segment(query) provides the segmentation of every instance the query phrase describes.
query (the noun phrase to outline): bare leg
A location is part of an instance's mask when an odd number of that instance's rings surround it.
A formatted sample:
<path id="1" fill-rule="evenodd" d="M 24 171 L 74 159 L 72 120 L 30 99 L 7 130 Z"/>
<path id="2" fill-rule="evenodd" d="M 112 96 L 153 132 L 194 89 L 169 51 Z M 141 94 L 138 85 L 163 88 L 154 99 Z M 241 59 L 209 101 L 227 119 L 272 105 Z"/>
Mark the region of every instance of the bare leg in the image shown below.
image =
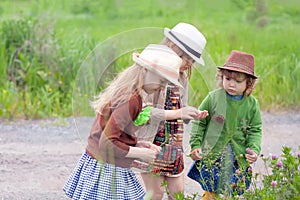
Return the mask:
<path id="1" fill-rule="evenodd" d="M 164 177 L 162 176 L 152 175 L 154 174 L 148 173 L 141 173 L 142 178 L 146 188 L 147 195 L 150 194 L 151 198 L 151 200 L 160 200 L 163 198 L 164 192 L 164 187 L 161 187 L 161 183 L 164 181 Z"/>
<path id="2" fill-rule="evenodd" d="M 167 182 L 167 188 L 170 194 L 169 195 L 168 199 L 171 200 L 175 200 L 174 193 L 182 193 L 183 195 L 184 191 L 184 175 L 182 174 L 181 176 L 177 177 L 165 177 L 165 179 Z"/>

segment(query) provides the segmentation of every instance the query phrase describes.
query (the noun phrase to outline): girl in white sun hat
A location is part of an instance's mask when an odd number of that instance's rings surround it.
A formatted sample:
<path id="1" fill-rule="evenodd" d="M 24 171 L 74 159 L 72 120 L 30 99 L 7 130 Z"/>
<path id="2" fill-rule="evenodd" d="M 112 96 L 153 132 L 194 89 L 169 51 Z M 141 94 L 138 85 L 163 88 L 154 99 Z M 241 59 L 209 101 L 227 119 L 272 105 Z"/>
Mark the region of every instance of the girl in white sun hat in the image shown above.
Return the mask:
<path id="1" fill-rule="evenodd" d="M 183 174 L 184 166 L 182 141 L 183 135 L 183 121 L 186 123 L 193 119 L 199 120 L 203 119 L 208 115 L 207 111 L 199 111 L 195 108 L 187 105 L 188 99 L 188 83 L 194 62 L 204 65 L 202 54 L 206 44 L 206 40 L 202 33 L 193 25 L 181 22 L 171 29 L 167 28 L 164 29 L 165 38 L 162 40 L 161 44 L 165 45 L 172 49 L 183 60 L 179 70 L 179 81 L 183 87 L 179 87 L 173 84 L 168 84 L 166 90 L 156 91 L 153 95 L 153 101 L 156 107 L 151 110 L 151 114 L 155 116 L 161 116 L 162 108 L 166 109 L 164 113 L 168 113 L 165 117 L 163 122 L 151 120 L 149 125 L 139 129 L 138 136 L 143 140 L 151 141 L 156 145 L 161 147 L 161 150 L 151 169 L 141 174 L 147 191 L 153 200 L 162 199 L 164 194 L 164 188 L 161 184 L 166 180 L 169 199 L 175 199 L 174 193 L 184 193 L 184 178 Z"/>
<path id="2" fill-rule="evenodd" d="M 145 191 L 134 174 L 130 167 L 134 159 L 139 158 L 149 162 L 153 161 L 160 150 L 160 147 L 146 141 L 138 141 L 135 135 L 136 130 L 140 128 L 140 122 L 143 101 L 142 92 L 150 94 L 158 90 L 162 90 L 169 82 L 182 87 L 178 81 L 179 75 L 179 68 L 183 60 L 173 51 L 164 45 L 157 45 L 151 44 L 144 49 L 141 54 L 137 53 L 133 53 L 133 58 L 134 64 L 126 69 L 117 76 L 104 91 L 102 91 L 91 104 L 96 113 L 96 117 L 91 129 L 86 149 L 63 188 L 66 195 L 72 199 L 143 199 L 145 195 Z"/>

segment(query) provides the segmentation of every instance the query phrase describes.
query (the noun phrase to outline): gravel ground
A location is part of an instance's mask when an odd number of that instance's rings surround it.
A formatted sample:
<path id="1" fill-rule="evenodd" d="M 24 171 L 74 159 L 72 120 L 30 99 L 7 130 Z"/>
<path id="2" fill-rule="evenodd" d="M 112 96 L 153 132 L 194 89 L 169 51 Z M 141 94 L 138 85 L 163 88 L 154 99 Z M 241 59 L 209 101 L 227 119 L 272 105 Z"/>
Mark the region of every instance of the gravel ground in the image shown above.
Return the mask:
<path id="1" fill-rule="evenodd" d="M 13 122 L 9 122 L 4 120 L 0 121 L 0 199 L 39 199 L 51 199 L 56 200 L 63 199 L 67 199 L 62 191 L 62 187 L 78 160 L 84 150 L 85 144 L 85 138 L 87 137 L 93 118 L 84 117 L 82 118 L 50 119 L 44 120 L 25 121 L 21 120 Z M 263 123 L 263 135 L 262 154 L 267 156 L 271 153 L 279 155 L 283 146 L 288 146 L 296 150 L 300 144 L 300 113 L 282 113 L 278 114 L 262 113 Z M 186 194 L 202 193 L 200 186 L 196 183 L 186 177 L 185 182 Z M 254 164 L 254 172 L 263 172 L 262 162 L 259 161 Z M 191 163 L 190 158 L 185 158 L 186 168 L 187 170 Z M 185 148 L 189 147 L 185 142 Z M 187 141 L 187 135 L 184 141 Z"/>

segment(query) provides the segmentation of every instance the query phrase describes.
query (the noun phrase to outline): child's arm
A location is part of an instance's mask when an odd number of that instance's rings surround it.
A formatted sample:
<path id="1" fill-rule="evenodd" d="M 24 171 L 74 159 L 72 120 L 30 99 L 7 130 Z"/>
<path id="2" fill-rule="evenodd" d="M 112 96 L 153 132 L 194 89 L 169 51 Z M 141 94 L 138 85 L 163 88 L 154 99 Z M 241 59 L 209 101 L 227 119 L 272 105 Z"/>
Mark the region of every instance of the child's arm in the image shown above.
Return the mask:
<path id="1" fill-rule="evenodd" d="M 261 118 L 260 109 L 258 102 L 256 102 L 256 106 L 254 112 L 253 110 L 253 115 L 252 119 L 248 132 L 247 146 L 246 150 L 246 154 L 245 156 L 247 160 L 250 164 L 254 163 L 256 161 L 259 154 L 261 150 L 262 130 L 262 122 Z"/>
<path id="2" fill-rule="evenodd" d="M 125 157 L 130 158 L 138 158 L 148 162 L 152 162 L 155 159 L 159 152 L 158 149 L 143 147 L 133 147 L 131 145 L 129 151 Z"/>
<path id="3" fill-rule="evenodd" d="M 191 147 L 192 153 L 195 149 L 197 154 L 199 151 L 200 153 L 199 148 L 201 151 L 202 143 L 204 138 L 205 132 L 207 128 L 207 125 L 210 119 L 210 116 L 208 115 L 210 106 L 210 98 L 208 95 L 203 101 L 199 107 L 198 110 L 203 110 L 202 112 L 205 112 L 202 114 L 206 117 L 204 119 L 200 120 L 196 120 L 192 121 L 192 125 L 190 134 L 190 138 L 189 143 Z M 199 155 L 198 157 L 194 157 L 196 158 L 200 158 Z"/>
<path id="4" fill-rule="evenodd" d="M 165 110 L 165 120 L 180 119 L 187 120 L 201 120 L 205 118 L 208 114 L 209 113 L 205 110 L 206 111 L 201 111 L 195 108 L 190 106 L 187 106 L 177 110 Z"/>
<path id="5" fill-rule="evenodd" d="M 107 121 L 103 130 L 98 144 L 103 155 L 112 155 L 116 157 L 121 158 L 125 157 L 128 153 L 130 146 L 136 145 L 135 136 L 133 135 L 135 129 L 130 128 L 134 126 L 132 121 L 137 117 L 141 110 L 141 99 L 137 96 L 132 96 L 128 103 L 126 102 L 113 109 L 112 113 Z"/>
<path id="6" fill-rule="evenodd" d="M 161 148 L 161 147 L 156 145 L 151 142 L 147 141 L 138 141 L 136 145 L 136 147 L 147 148 L 151 149 L 157 152 L 160 152 Z"/>

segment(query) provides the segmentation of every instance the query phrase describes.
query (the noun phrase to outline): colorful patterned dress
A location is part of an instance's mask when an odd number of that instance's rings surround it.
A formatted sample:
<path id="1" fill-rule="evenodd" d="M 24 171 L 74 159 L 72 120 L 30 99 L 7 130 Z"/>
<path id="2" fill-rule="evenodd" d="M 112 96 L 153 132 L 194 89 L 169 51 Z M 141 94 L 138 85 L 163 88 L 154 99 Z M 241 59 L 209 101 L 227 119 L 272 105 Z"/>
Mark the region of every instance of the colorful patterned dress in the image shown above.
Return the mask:
<path id="1" fill-rule="evenodd" d="M 167 120 L 161 123 L 158 133 L 155 136 L 153 143 L 157 145 L 163 147 L 154 163 L 152 172 L 157 173 L 161 175 L 168 176 L 178 176 L 182 173 L 184 168 L 183 151 L 182 145 L 183 133 L 183 121 L 177 119 L 173 120 Z M 181 108 L 181 104 L 180 91 L 178 86 L 168 85 L 166 92 L 165 110 L 175 110 Z"/>

